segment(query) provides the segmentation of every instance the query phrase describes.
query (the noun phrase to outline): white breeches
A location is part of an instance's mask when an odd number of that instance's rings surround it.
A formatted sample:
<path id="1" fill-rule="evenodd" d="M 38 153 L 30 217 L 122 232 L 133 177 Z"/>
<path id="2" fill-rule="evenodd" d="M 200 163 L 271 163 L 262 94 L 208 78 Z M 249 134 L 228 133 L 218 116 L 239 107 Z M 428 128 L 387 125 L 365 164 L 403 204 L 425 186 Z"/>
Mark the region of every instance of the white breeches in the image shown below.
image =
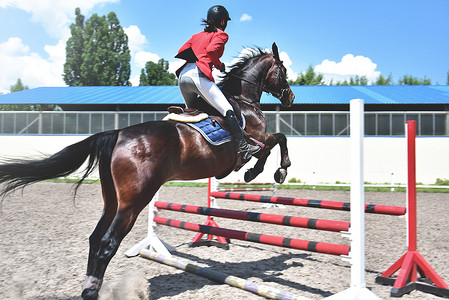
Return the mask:
<path id="1" fill-rule="evenodd" d="M 230 104 L 216 84 L 212 81 L 199 70 L 195 63 L 188 63 L 183 69 L 179 77 L 179 87 L 187 108 L 195 108 L 198 94 L 200 96 L 225 117 L 227 110 L 233 110 Z"/>

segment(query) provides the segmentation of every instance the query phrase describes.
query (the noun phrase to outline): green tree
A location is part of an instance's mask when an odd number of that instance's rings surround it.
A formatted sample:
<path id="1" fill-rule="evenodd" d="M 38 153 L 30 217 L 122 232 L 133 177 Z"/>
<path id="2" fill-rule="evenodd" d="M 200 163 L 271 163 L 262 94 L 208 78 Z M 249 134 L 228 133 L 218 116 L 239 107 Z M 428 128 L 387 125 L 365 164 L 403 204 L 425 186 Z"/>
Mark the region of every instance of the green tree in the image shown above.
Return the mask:
<path id="1" fill-rule="evenodd" d="M 23 84 L 20 78 L 19 78 L 16 83 L 16 84 L 10 86 L 10 91 L 11 93 L 20 91 L 29 89 L 28 86 L 24 85 Z"/>
<path id="2" fill-rule="evenodd" d="M 386 78 L 381 74 L 377 79 L 374 84 L 375 85 L 391 85 L 393 82 L 392 75 L 390 72 L 390 75 Z"/>
<path id="3" fill-rule="evenodd" d="M 64 71 L 63 78 L 66 84 L 70 86 L 79 86 L 83 85 L 81 75 L 81 66 L 83 62 L 82 56 L 84 49 L 84 16 L 80 14 L 80 9 L 76 7 L 75 12 L 75 23 L 71 24 L 70 28 L 71 30 L 71 36 L 68 40 L 66 44 L 66 61 L 64 65 Z"/>
<path id="4" fill-rule="evenodd" d="M 349 82 L 346 78 L 345 80 L 341 82 L 341 81 L 334 83 L 332 80 L 329 85 L 341 85 L 345 86 L 354 85 L 368 85 L 368 80 L 366 76 L 360 76 L 356 75 L 355 77 L 350 77 Z"/>
<path id="5" fill-rule="evenodd" d="M 447 80 L 446 84 L 449 85 L 449 70 L 447 73 Z"/>
<path id="6" fill-rule="evenodd" d="M 368 85 L 368 80 L 366 76 L 360 76 L 356 75 L 355 77 L 351 77 L 350 80 L 349 84 L 352 85 Z"/>
<path id="7" fill-rule="evenodd" d="M 142 68 L 140 77 L 139 86 L 147 86 L 176 85 L 177 83 L 175 74 L 168 72 L 169 66 L 169 62 L 164 60 L 165 59 L 161 59 L 156 63 L 149 61 L 146 63 L 145 68 Z"/>
<path id="8" fill-rule="evenodd" d="M 309 65 L 309 66 L 305 73 L 301 73 L 297 78 L 297 79 L 293 81 L 289 81 L 289 84 L 294 85 L 320 85 L 324 84 L 323 76 L 324 75 L 315 73 L 314 69 L 313 69 L 312 65 Z"/>
<path id="9" fill-rule="evenodd" d="M 71 36 L 67 42 L 66 49 L 66 62 L 64 66 L 64 81 L 70 86 L 122 86 L 131 85 L 129 80 L 131 68 L 130 67 L 130 51 L 128 45 L 128 38 L 120 24 L 115 12 L 110 12 L 107 17 L 94 14 L 85 23 L 78 7 L 75 11 L 76 19 L 75 23 L 71 25 Z"/>
<path id="10" fill-rule="evenodd" d="M 0 105 L 0 111 L 44 111 L 42 110 L 48 111 L 57 110 L 58 108 L 57 106 L 53 105 L 43 105 L 37 104 L 27 105 L 23 105 L 17 104 L 19 105 Z M 30 89 L 28 87 L 28 86 L 23 84 L 21 79 L 19 78 L 15 84 L 10 86 L 10 92 L 12 93 Z"/>
<path id="11" fill-rule="evenodd" d="M 401 79 L 400 77 L 398 84 L 401 85 L 431 85 L 431 80 L 425 77 L 423 78 L 425 79 L 419 79 L 410 75 L 404 75 Z"/>

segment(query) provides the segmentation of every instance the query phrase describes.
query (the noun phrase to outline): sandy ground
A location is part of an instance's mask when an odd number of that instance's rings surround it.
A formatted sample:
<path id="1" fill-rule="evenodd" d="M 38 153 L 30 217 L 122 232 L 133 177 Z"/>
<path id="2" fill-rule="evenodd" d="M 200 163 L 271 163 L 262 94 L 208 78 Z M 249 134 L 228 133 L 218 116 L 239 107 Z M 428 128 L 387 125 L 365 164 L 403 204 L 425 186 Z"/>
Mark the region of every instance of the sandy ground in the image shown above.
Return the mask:
<path id="1" fill-rule="evenodd" d="M 88 249 L 88 238 L 100 216 L 102 209 L 101 191 L 99 184 L 86 184 L 80 188 L 77 198 L 73 202 L 72 185 L 61 183 L 37 183 L 4 199 L 0 219 L 0 299 L 79 299 L 84 278 Z M 193 263 L 260 283 L 314 299 L 320 299 L 349 288 L 350 270 L 349 264 L 338 257 L 233 240 L 229 250 L 213 247 L 190 248 L 188 244 L 194 236 L 193 232 L 159 225 L 158 232 L 162 239 L 176 248 L 176 256 Z M 215 283 L 206 279 L 140 257 L 126 258 L 124 252 L 147 235 L 147 209 L 139 217 L 133 230 L 125 239 L 108 268 L 101 293 L 101 299 L 259 299 L 260 297 L 243 290 Z M 385 216 L 368 214 L 366 218 L 367 239 L 366 278 L 367 286 L 383 299 L 389 299 L 390 287 L 376 284 L 375 277 L 384 271 L 406 251 L 406 227 L 404 217 Z M 446 236 L 449 231 L 449 194 L 424 194 L 418 194 L 418 249 L 444 280 L 449 281 L 449 243 Z M 215 218 L 220 227 L 326 242 L 348 244 L 348 240 L 335 233 Z M 261 204 L 220 199 L 219 206 L 224 208 L 345 221 L 350 219 L 348 213 L 309 208 L 288 207 L 282 208 L 263 208 Z M 206 206 L 206 188 L 189 188 L 163 187 L 160 194 L 160 200 Z M 326 192 L 295 190 L 280 190 L 277 195 L 290 197 L 340 201 L 349 201 L 349 192 Z M 404 193 L 366 193 L 366 203 L 404 206 L 406 197 Z M 163 211 L 160 215 L 199 223 L 203 223 L 207 217 Z M 401 299 L 441 299 L 436 296 L 414 291 Z"/>

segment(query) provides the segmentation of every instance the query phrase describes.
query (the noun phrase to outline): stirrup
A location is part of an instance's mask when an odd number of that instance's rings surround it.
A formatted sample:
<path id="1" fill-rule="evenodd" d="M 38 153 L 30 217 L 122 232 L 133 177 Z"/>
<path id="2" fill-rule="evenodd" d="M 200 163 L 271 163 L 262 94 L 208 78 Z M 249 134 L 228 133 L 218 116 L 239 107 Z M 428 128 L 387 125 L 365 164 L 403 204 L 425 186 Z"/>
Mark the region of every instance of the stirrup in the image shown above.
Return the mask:
<path id="1" fill-rule="evenodd" d="M 238 153 L 242 155 L 242 157 L 244 160 L 248 160 L 255 154 L 261 150 L 261 147 L 258 145 L 252 145 L 245 142 L 245 144 L 242 143 L 240 146 L 239 144 Z"/>

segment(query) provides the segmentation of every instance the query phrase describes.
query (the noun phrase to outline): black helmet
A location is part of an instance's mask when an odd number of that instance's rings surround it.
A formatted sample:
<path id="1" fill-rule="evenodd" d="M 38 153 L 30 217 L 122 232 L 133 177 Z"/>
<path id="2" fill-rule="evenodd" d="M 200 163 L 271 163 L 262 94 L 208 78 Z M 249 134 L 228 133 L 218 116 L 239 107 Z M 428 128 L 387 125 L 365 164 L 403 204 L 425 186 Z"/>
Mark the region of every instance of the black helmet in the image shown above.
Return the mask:
<path id="1" fill-rule="evenodd" d="M 232 19 L 229 16 L 229 14 L 225 7 L 224 7 L 220 5 L 214 5 L 216 6 L 212 6 L 208 11 L 207 16 L 207 20 L 216 21 L 226 20 L 227 21 Z"/>

